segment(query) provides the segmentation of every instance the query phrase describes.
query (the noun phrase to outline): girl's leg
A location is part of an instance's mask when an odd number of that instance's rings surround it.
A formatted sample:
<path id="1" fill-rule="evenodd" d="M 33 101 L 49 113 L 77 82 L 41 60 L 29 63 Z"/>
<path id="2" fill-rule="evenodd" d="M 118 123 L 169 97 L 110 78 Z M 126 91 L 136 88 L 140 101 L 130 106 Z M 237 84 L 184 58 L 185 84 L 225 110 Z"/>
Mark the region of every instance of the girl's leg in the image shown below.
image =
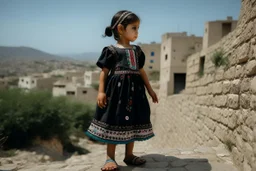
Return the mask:
<path id="1" fill-rule="evenodd" d="M 115 161 L 115 156 L 116 144 L 107 144 L 107 160 L 111 159 Z M 111 162 L 106 162 L 106 163 L 102 169 L 103 170 L 107 170 L 105 171 L 110 170 L 115 170 L 113 169 L 117 168 L 117 164 L 115 162 L 109 161 Z"/>
<path id="2" fill-rule="evenodd" d="M 125 157 L 124 161 L 132 161 L 136 156 L 133 155 L 134 142 L 132 142 L 127 144 L 126 145 L 125 153 Z M 136 162 L 133 164 L 138 164 L 145 163 L 145 160 L 141 158 L 137 158 L 134 162 Z"/>

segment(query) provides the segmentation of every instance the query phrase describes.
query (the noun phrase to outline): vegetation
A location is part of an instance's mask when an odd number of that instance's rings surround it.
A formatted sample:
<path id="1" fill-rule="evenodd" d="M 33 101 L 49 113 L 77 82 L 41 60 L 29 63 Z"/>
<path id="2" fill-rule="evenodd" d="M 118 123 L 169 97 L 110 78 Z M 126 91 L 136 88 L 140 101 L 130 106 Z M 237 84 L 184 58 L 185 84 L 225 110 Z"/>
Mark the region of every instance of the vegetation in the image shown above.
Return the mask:
<path id="1" fill-rule="evenodd" d="M 69 140 L 69 135 L 75 132 L 82 132 L 86 130 L 91 120 L 94 108 L 91 106 L 69 101 L 66 97 L 52 97 L 50 92 L 34 90 L 35 91 L 28 92 L 18 89 L 11 89 L 9 90 L 0 90 L 0 118 L 1 122 L 0 127 L 0 139 L 6 138 L 4 143 L 2 144 L 4 149 L 13 148 L 22 148 L 30 145 L 35 137 L 39 136 L 43 139 L 49 139 L 57 136 L 64 145 L 71 142 Z"/>
<path id="2" fill-rule="evenodd" d="M 223 49 L 222 49 L 215 51 L 216 52 L 212 55 L 211 59 L 216 68 L 217 68 L 221 66 L 226 66 L 224 67 L 228 66 L 229 62 L 228 57 L 224 55 L 224 53 Z"/>
<path id="3" fill-rule="evenodd" d="M 197 72 L 198 77 L 201 77 L 199 78 L 203 77 L 204 73 L 204 70 L 199 70 L 199 72 Z"/>
<path id="4" fill-rule="evenodd" d="M 232 147 L 235 145 L 229 140 L 225 140 L 224 143 L 226 147 L 229 151 L 230 152 L 232 152 Z"/>

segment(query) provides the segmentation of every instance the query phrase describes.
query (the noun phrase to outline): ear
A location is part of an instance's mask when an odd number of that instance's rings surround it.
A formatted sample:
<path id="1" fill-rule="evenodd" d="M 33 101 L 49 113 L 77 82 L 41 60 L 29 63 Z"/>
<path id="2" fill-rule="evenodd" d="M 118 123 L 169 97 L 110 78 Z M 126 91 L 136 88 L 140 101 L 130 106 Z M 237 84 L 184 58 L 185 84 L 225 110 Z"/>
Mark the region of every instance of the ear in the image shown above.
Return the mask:
<path id="1" fill-rule="evenodd" d="M 124 30 L 124 29 L 123 25 L 119 24 L 118 23 L 117 29 L 119 34 L 123 34 Z"/>

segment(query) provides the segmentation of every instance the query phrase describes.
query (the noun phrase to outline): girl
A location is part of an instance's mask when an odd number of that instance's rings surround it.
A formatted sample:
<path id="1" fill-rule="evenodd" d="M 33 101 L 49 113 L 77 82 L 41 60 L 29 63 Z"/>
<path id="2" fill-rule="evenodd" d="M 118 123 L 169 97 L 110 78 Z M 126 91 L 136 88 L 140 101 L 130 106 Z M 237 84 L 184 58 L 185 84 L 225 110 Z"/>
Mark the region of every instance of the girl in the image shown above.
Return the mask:
<path id="1" fill-rule="evenodd" d="M 145 61 L 145 55 L 139 46 L 129 44 L 138 38 L 138 31 L 140 23 L 139 17 L 135 14 L 129 11 L 119 11 L 112 17 L 111 26 L 107 27 L 105 31 L 105 36 L 111 37 L 113 34 L 117 44 L 114 46 L 105 47 L 102 51 L 101 55 L 96 63 L 98 67 L 102 68 L 100 75 L 99 90 L 97 100 L 97 106 L 94 118 L 86 134 L 90 137 L 96 140 L 107 143 L 107 159 L 102 170 L 115 170 L 119 168 L 115 160 L 115 152 L 116 144 L 126 144 L 124 162 L 128 165 L 133 165 L 135 166 L 144 164 L 146 161 L 143 159 L 134 155 L 133 154 L 134 141 L 141 141 L 146 140 L 154 136 L 150 119 L 150 108 L 147 97 L 145 93 L 145 87 L 152 98 L 153 102 L 157 103 L 158 99 L 156 94 L 151 87 L 146 74 L 143 68 Z"/>

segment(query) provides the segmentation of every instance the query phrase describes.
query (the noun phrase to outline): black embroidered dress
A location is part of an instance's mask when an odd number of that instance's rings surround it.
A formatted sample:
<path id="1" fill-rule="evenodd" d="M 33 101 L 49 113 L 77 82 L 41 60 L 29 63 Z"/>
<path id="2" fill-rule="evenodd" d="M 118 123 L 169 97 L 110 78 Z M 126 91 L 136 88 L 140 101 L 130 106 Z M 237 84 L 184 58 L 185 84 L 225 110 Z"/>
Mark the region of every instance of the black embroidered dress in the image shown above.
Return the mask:
<path id="1" fill-rule="evenodd" d="M 125 144 L 130 142 L 146 140 L 154 136 L 150 119 L 150 107 L 145 91 L 144 83 L 139 73 L 139 69 L 142 68 L 145 62 L 145 55 L 139 46 L 132 45 L 132 48 L 123 48 L 113 47 L 115 52 L 108 47 L 105 47 L 102 51 L 102 53 L 97 62 L 97 66 L 101 68 L 105 67 L 113 71 L 113 74 L 109 75 L 107 78 L 105 86 L 105 91 L 107 99 L 107 103 L 106 107 L 102 109 L 97 106 L 95 115 L 90 126 L 85 134 L 94 139 L 111 144 Z"/>

